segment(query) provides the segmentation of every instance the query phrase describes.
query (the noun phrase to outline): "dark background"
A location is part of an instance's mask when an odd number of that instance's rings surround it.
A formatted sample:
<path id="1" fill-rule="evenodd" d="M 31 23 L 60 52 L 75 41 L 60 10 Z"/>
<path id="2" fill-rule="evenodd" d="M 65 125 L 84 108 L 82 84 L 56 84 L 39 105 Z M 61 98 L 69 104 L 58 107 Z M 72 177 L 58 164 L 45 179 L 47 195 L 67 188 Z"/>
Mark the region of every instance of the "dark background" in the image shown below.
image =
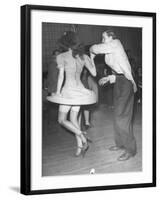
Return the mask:
<path id="1" fill-rule="evenodd" d="M 141 62 L 142 40 L 142 29 L 140 28 L 122 27 L 118 27 L 91 25 L 84 25 L 55 23 L 42 23 L 42 44 L 43 48 L 42 49 L 43 67 L 43 71 L 47 70 L 47 67 L 50 61 L 51 56 L 52 52 L 56 47 L 56 42 L 61 36 L 65 31 L 74 30 L 78 33 L 81 42 L 83 42 L 86 46 L 101 42 L 102 34 L 102 32 L 109 28 L 110 30 L 110 28 L 115 32 L 117 36 L 121 41 L 123 45 L 126 50 L 130 50 L 133 57 L 135 58 L 137 66 L 141 66 Z"/>

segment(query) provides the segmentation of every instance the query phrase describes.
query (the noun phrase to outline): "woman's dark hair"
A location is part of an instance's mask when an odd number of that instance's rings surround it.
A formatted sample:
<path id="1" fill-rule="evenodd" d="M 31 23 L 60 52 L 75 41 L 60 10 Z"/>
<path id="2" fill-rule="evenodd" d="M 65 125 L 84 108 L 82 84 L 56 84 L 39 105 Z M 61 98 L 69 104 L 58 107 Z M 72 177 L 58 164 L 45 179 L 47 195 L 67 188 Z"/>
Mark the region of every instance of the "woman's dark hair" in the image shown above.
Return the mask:
<path id="1" fill-rule="evenodd" d="M 117 37 L 115 33 L 114 34 L 113 30 L 107 30 L 106 29 L 105 34 L 106 32 L 109 37 L 112 36 L 113 39 L 117 39 Z"/>
<path id="2" fill-rule="evenodd" d="M 83 55 L 85 54 L 85 49 L 83 44 L 80 44 L 78 45 L 72 49 L 72 53 L 73 57 L 76 57 L 77 55 L 81 58 L 83 59 Z"/>
<path id="3" fill-rule="evenodd" d="M 66 31 L 68 32 L 64 32 L 64 33 L 58 41 L 58 45 L 61 52 L 65 52 L 68 51 L 69 48 L 73 49 L 72 50 L 73 57 L 76 57 L 74 56 L 79 55 L 82 59 L 85 52 L 84 45 L 79 42 L 79 39 L 76 33 L 72 31 Z"/>
<path id="4" fill-rule="evenodd" d="M 57 54 L 55 53 L 60 53 L 61 52 L 60 49 L 54 49 L 52 52 L 53 57 L 55 55 Z"/>

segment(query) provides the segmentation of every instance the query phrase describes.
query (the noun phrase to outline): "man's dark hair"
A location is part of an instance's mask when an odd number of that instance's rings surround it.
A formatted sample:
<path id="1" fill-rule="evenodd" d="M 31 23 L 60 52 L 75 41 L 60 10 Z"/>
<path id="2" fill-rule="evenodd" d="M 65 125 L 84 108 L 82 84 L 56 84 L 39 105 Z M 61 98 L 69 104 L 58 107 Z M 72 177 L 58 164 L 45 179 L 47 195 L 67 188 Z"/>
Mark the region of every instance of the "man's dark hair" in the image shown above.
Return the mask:
<path id="1" fill-rule="evenodd" d="M 114 34 L 113 30 L 107 30 L 105 31 L 110 38 L 111 35 L 113 39 L 117 39 L 117 37 L 115 33 Z"/>

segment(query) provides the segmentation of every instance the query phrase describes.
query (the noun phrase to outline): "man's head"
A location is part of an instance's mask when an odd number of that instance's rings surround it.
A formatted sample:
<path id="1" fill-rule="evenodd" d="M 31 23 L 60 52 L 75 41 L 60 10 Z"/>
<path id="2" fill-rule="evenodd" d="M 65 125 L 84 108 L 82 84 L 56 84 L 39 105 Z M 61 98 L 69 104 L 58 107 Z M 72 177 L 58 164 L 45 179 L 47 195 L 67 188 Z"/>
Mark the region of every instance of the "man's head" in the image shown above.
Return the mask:
<path id="1" fill-rule="evenodd" d="M 115 34 L 112 30 L 107 30 L 103 32 L 102 35 L 102 41 L 103 43 L 107 43 L 111 41 L 112 41 L 112 40 L 117 38 Z"/>

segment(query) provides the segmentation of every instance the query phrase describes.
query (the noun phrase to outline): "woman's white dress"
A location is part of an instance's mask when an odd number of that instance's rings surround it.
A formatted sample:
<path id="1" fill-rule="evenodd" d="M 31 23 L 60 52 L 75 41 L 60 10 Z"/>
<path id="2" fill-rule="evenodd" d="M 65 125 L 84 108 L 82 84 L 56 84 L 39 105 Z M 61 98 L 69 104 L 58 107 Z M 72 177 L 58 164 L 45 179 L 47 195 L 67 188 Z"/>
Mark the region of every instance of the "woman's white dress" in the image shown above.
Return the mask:
<path id="1" fill-rule="evenodd" d="M 66 105 L 85 105 L 92 104 L 96 103 L 96 96 L 94 92 L 85 88 L 82 83 L 80 79 L 80 76 L 84 66 L 85 66 L 90 69 L 94 68 L 91 63 L 90 59 L 86 54 L 82 60 L 78 55 L 76 58 L 73 57 L 71 52 L 68 51 L 57 56 L 57 64 L 58 68 L 64 68 L 65 76 L 64 86 L 62 88 L 60 95 L 53 93 L 52 96 L 47 97 L 48 100 L 55 103 Z"/>

